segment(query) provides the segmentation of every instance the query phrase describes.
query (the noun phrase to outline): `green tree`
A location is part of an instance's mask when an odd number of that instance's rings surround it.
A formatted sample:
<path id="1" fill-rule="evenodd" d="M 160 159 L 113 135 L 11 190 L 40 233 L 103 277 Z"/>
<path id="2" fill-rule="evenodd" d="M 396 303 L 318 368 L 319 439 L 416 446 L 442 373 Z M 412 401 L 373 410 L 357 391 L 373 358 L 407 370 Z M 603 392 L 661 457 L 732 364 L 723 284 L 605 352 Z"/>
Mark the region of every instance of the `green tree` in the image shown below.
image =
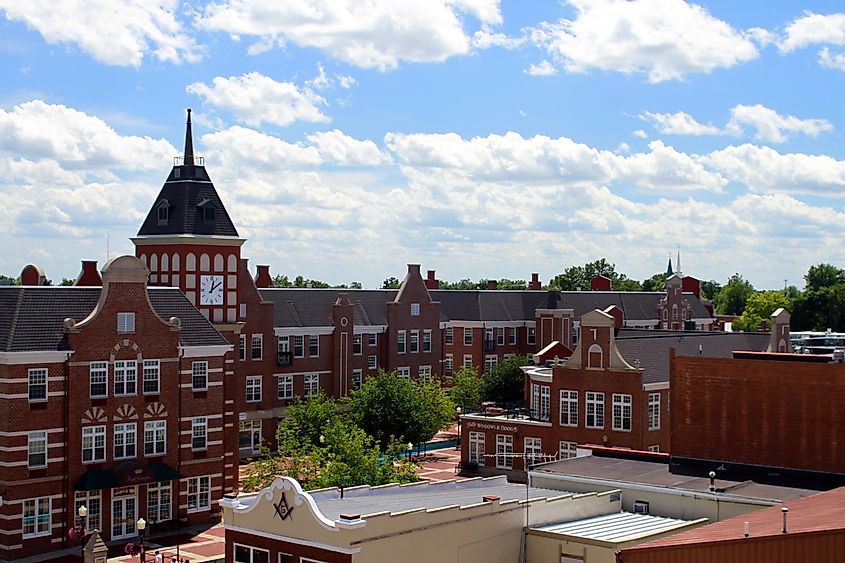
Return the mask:
<path id="1" fill-rule="evenodd" d="M 741 317 L 732 323 L 732 329 L 750 332 L 760 330 L 762 321 L 769 321 L 772 313 L 779 308 L 783 307 L 788 310 L 792 308 L 792 300 L 781 290 L 764 291 L 754 292 L 747 301 Z"/>
<path id="2" fill-rule="evenodd" d="M 354 289 L 361 289 L 363 288 L 362 283 L 357 281 L 354 281 L 349 284 L 349 288 Z"/>
<path id="3" fill-rule="evenodd" d="M 642 289 L 640 282 L 630 279 L 624 274 L 616 272 L 615 264 L 607 262 L 606 258 L 602 258 L 581 266 L 572 266 L 565 269 L 563 273 L 559 274 L 550 280 L 549 286 L 558 288 L 564 291 L 589 290 L 592 278 L 601 275 L 611 279 L 614 289 L 622 291 L 638 291 Z"/>
<path id="4" fill-rule="evenodd" d="M 827 263 L 820 264 L 811 266 L 804 277 L 805 281 L 805 289 L 809 291 L 817 291 L 821 289 L 845 283 L 845 270 Z"/>
<path id="5" fill-rule="evenodd" d="M 442 280 L 439 281 L 439 289 L 456 290 L 476 290 L 486 288 L 486 281 L 474 282 L 468 278 L 463 278 L 454 283 Z"/>
<path id="6" fill-rule="evenodd" d="M 717 294 L 721 291 L 722 287 L 719 283 L 714 280 L 710 280 L 706 281 L 701 281 L 701 294 L 703 298 L 709 300 L 713 300 L 716 294 Z"/>
<path id="7" fill-rule="evenodd" d="M 5 281 L 9 282 L 8 285 L 20 285 L 21 281 L 19 277 L 13 277 L 4 275 L 0 275 L 0 281 Z"/>
<path id="8" fill-rule="evenodd" d="M 285 416 L 277 430 L 277 440 L 280 445 L 288 443 L 293 444 L 297 443 L 315 445 L 319 444 L 319 437 L 323 434 L 325 426 L 337 415 L 337 404 L 333 398 L 327 396 L 322 391 L 317 395 L 306 398 L 296 397 L 286 411 Z"/>
<path id="9" fill-rule="evenodd" d="M 482 394 L 483 400 L 494 401 L 498 403 L 517 402 L 524 400 L 524 388 L 525 382 L 524 373 L 520 368 L 531 363 L 526 356 L 515 356 L 506 359 L 499 363 L 491 372 L 484 375 L 484 384 Z"/>
<path id="10" fill-rule="evenodd" d="M 62 286 L 73 286 L 75 283 L 75 279 L 71 279 L 63 277 L 59 285 Z"/>
<path id="11" fill-rule="evenodd" d="M 288 288 L 293 287 L 293 283 L 289 279 L 287 275 L 276 275 L 273 279 L 273 286 L 279 288 Z"/>
<path id="12" fill-rule="evenodd" d="M 818 290 L 811 290 L 805 291 L 794 300 L 791 322 L 793 330 L 812 330 L 823 331 L 829 328 L 834 331 L 841 332 L 845 331 L 845 283 L 828 287 L 824 287 Z"/>
<path id="13" fill-rule="evenodd" d="M 453 404 L 438 383 L 422 383 L 416 380 L 398 377 L 395 371 L 389 372 L 379 370 L 378 375 L 367 379 L 360 389 L 352 392 L 349 402 L 351 419 L 383 446 L 395 439 L 403 442 L 422 443 L 430 439 L 453 419 L 454 409 Z"/>
<path id="14" fill-rule="evenodd" d="M 665 272 L 660 272 L 653 275 L 642 282 L 642 291 L 649 292 L 659 292 L 664 290 L 665 286 L 666 275 Z"/>
<path id="15" fill-rule="evenodd" d="M 401 281 L 397 278 L 392 276 L 386 279 L 385 279 L 382 285 L 382 289 L 398 289 L 401 285 Z"/>
<path id="16" fill-rule="evenodd" d="M 473 409 L 480 407 L 484 382 L 475 369 L 466 367 L 461 367 L 454 375 L 450 393 L 450 397 L 456 406 L 461 408 L 462 412 L 468 412 Z"/>
<path id="17" fill-rule="evenodd" d="M 528 286 L 527 282 L 524 280 L 513 280 L 505 278 L 498 280 L 496 289 L 503 290 L 526 290 Z"/>
<path id="18" fill-rule="evenodd" d="M 714 296 L 713 300 L 718 313 L 728 315 L 741 315 L 744 310 L 746 302 L 753 293 L 754 289 L 752 284 L 744 279 L 740 274 L 736 273 L 730 277 L 730 278 L 722 289 Z"/>

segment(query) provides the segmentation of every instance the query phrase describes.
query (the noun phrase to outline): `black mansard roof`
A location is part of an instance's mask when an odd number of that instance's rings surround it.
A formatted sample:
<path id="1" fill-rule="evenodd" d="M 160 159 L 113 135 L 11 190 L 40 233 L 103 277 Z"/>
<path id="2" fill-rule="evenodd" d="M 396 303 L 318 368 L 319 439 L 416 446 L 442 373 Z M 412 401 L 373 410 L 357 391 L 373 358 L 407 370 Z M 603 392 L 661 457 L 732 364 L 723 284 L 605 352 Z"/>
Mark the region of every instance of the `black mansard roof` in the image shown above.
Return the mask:
<path id="1" fill-rule="evenodd" d="M 66 317 L 80 321 L 87 317 L 96 305 L 101 291 L 100 287 L 56 287 L 0 286 L 0 352 L 49 351 L 68 349 L 64 338 L 63 322 Z M 177 288 L 148 288 L 150 301 L 158 316 L 165 320 L 174 316 L 181 319 L 180 344 L 184 346 L 200 346 L 229 345 L 228 341 L 197 310 Z"/>
<path id="2" fill-rule="evenodd" d="M 201 157 L 194 156 L 193 149 L 190 110 L 187 118 L 185 152 L 180 164 L 175 164 L 140 228 L 137 236 L 164 235 L 194 235 L 238 237 L 238 233 L 221 200 L 206 170 Z M 207 208 L 212 208 L 213 220 L 203 219 Z M 159 220 L 159 209 L 166 208 L 166 220 Z"/>

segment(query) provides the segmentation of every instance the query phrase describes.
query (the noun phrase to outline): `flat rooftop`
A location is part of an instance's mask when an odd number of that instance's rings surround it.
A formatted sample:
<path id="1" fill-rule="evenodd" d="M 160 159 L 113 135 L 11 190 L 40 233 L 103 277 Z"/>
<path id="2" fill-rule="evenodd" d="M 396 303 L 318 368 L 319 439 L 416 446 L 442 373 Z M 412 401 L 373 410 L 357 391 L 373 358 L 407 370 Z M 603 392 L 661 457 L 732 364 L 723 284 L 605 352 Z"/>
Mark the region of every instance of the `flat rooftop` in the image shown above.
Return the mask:
<path id="1" fill-rule="evenodd" d="M 647 485 L 709 493 L 710 481 L 708 475 L 696 476 L 670 473 L 668 463 L 660 461 L 648 461 L 591 455 L 545 464 L 532 469 L 533 474 L 547 474 L 569 475 L 602 481 Z M 721 479 L 717 477 L 714 484 L 718 493 L 770 501 L 788 501 L 817 494 L 818 490 L 764 484 L 751 481 L 736 481 Z"/>
<path id="2" fill-rule="evenodd" d="M 308 492 L 316 502 L 321 513 L 328 518 L 335 520 L 342 514 L 358 514 L 365 518 L 369 515 L 381 513 L 398 513 L 413 510 L 426 509 L 430 510 L 452 506 L 464 506 L 482 503 L 484 496 L 498 496 L 501 502 L 510 501 L 523 501 L 527 498 L 532 499 L 555 498 L 572 494 L 564 491 L 531 487 L 509 484 L 504 476 L 435 482 L 425 481 L 407 485 L 389 485 L 378 487 L 363 486 L 345 489 L 341 498 L 340 489 L 334 488 Z"/>
<path id="3" fill-rule="evenodd" d="M 703 524 L 708 519 L 688 520 L 669 518 L 626 512 L 618 512 L 585 519 L 529 528 L 537 531 L 581 539 L 596 540 L 611 543 L 621 543 L 645 539 L 652 536 Z"/>

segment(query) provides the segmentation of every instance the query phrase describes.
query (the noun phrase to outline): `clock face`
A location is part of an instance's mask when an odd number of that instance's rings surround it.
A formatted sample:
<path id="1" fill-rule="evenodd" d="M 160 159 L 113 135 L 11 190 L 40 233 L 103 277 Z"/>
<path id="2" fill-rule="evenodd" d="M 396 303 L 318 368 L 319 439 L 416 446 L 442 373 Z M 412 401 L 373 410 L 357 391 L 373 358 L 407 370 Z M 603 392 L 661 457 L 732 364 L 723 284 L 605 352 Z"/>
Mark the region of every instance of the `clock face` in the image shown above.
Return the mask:
<path id="1" fill-rule="evenodd" d="M 200 282 L 200 305 L 223 305 L 224 297 L 223 276 L 202 275 Z"/>

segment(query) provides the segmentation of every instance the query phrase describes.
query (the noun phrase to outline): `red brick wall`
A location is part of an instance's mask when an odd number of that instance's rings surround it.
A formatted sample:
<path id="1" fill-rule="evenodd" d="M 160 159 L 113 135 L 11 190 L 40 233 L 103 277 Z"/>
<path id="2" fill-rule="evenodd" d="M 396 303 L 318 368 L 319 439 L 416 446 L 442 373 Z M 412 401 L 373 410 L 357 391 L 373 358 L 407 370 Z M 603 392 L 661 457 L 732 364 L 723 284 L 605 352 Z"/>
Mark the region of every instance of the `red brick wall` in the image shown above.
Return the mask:
<path id="1" fill-rule="evenodd" d="M 387 304 L 387 323 L 390 331 L 384 335 L 384 355 L 385 363 L 383 367 L 388 371 L 401 367 L 409 367 L 411 377 L 417 377 L 421 365 L 431 366 L 432 375 L 438 375 L 443 371 L 440 361 L 443 357 L 442 340 L 439 327 L 440 317 L 440 304 L 432 301 L 419 272 L 419 266 L 410 265 L 408 277 L 401 293 L 396 295 L 399 300 Z M 423 352 L 423 332 L 427 329 L 432 330 L 431 352 Z M 397 332 L 404 329 L 406 336 L 405 354 L 398 353 Z M 411 352 L 411 330 L 419 330 L 419 351 L 415 353 Z M 411 303 L 418 303 L 420 307 L 419 316 L 411 316 Z"/>
<path id="2" fill-rule="evenodd" d="M 845 473 L 845 413 L 845 365 L 687 357 L 675 357 L 670 364 L 671 376 L 672 427 L 671 448 L 673 456 L 727 461 L 737 463 L 837 473 Z"/>

